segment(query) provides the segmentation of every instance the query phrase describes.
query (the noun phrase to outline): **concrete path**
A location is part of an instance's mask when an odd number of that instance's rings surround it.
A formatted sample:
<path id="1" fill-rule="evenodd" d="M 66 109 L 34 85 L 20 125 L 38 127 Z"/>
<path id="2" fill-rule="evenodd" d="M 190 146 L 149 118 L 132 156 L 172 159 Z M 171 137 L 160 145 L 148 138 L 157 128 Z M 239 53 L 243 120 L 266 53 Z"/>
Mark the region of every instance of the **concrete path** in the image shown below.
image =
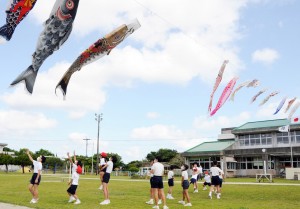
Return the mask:
<path id="1" fill-rule="evenodd" d="M 0 208 L 3 209 L 31 209 L 27 207 L 14 205 L 5 203 L 0 203 Z"/>

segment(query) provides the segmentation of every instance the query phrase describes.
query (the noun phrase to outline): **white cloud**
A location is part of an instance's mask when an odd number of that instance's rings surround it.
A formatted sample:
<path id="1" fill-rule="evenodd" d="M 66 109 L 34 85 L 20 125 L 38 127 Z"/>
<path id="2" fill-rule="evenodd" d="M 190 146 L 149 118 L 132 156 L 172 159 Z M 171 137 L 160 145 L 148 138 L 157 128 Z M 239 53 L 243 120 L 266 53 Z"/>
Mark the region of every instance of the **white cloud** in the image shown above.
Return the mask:
<path id="1" fill-rule="evenodd" d="M 205 116 L 200 116 L 195 118 L 193 123 L 194 127 L 200 130 L 202 134 L 209 133 L 215 133 L 216 136 L 221 133 L 221 128 L 223 128 L 239 126 L 244 123 L 251 118 L 251 113 L 249 112 L 241 112 L 241 113 L 235 116 L 230 116 L 232 117 L 226 116 L 219 116 L 212 118 L 209 119 Z"/>
<path id="2" fill-rule="evenodd" d="M 0 110 L 0 132 L 1 134 L 22 135 L 22 136 L 31 134 L 39 130 L 52 128 L 56 126 L 57 122 L 53 119 L 47 118 L 44 114 L 38 113 L 29 113 L 20 111 L 8 110 L 9 111 Z"/>
<path id="3" fill-rule="evenodd" d="M 34 109 L 38 108 L 55 109 L 64 109 L 69 112 L 71 118 L 75 118 L 82 117 L 87 110 L 91 111 L 95 111 L 105 103 L 105 93 L 101 89 L 102 83 L 92 78 L 99 77 L 99 69 L 94 68 L 92 64 L 90 69 L 91 73 L 87 75 L 84 74 L 79 76 L 76 74 L 71 78 L 66 100 L 63 100 L 61 92 L 58 90 L 56 95 L 54 94 L 56 85 L 65 71 L 71 65 L 67 63 L 58 63 L 45 72 L 45 71 L 40 72 L 37 77 L 34 89 L 33 94 L 26 94 L 24 88 L 25 88 L 23 83 L 13 87 L 14 91 L 11 93 L 7 93 L 2 96 L 1 99 L 10 106 L 17 109 Z"/>
<path id="4" fill-rule="evenodd" d="M 265 49 L 256 50 L 252 55 L 252 60 L 255 62 L 260 62 L 266 64 L 271 64 L 279 58 L 280 56 L 278 52 L 276 50 L 268 48 L 263 48 Z"/>
<path id="5" fill-rule="evenodd" d="M 182 131 L 177 129 L 173 126 L 168 126 L 159 124 L 148 127 L 144 127 L 138 128 L 133 129 L 131 133 L 131 137 L 135 139 L 180 139 L 184 135 Z"/>
<path id="6" fill-rule="evenodd" d="M 161 116 L 160 115 L 160 114 L 156 112 L 148 112 L 147 114 L 147 118 L 151 119 L 155 119 Z"/>

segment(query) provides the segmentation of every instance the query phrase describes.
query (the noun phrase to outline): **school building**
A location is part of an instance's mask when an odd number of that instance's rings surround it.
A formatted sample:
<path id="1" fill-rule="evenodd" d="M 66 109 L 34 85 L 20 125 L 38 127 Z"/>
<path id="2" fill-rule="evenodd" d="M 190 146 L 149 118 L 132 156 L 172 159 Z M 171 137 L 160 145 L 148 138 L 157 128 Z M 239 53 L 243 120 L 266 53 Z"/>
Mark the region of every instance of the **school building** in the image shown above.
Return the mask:
<path id="1" fill-rule="evenodd" d="M 256 176 L 256 174 L 267 173 L 276 176 L 284 176 L 287 168 L 291 168 L 299 171 L 300 167 L 300 123 L 290 124 L 290 121 L 286 119 L 279 119 L 275 120 L 248 122 L 238 127 L 228 128 L 223 128 L 216 141 L 204 142 L 182 153 L 182 155 L 188 165 L 192 165 L 195 162 L 200 163 L 204 170 L 208 170 L 212 165 L 212 160 L 217 160 L 225 174 L 228 177 Z M 278 128 L 289 125 L 289 131 L 285 132 L 280 132 Z"/>

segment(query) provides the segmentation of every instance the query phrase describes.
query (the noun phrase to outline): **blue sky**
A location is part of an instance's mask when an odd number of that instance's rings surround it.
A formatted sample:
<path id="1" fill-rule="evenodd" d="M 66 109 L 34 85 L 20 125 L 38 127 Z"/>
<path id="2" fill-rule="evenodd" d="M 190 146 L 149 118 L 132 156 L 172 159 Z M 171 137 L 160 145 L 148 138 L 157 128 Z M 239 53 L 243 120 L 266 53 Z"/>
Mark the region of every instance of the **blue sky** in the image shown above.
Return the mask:
<path id="1" fill-rule="evenodd" d="M 189 0 L 130 0 L 126 1 L 116 0 L 108 1 L 92 0 L 80 2 L 72 33 L 64 45 L 44 62 L 37 77 L 33 94 L 29 95 L 22 84 L 13 87 L 9 86 L 16 76 L 28 67 L 40 33 L 43 29 L 43 23 L 48 17 L 55 1 L 37 1 L 34 8 L 18 26 L 11 40 L 0 44 L 1 70 L 0 83 L 0 143 L 7 143 L 9 148 L 18 149 L 26 147 L 32 150 L 47 149 L 63 157 L 69 151 L 75 150 L 79 154 L 85 155 L 86 144 L 83 138 L 89 138 L 88 155 L 96 152 L 97 124 L 94 113 L 103 113 L 100 130 L 100 152 L 105 151 L 119 153 L 125 162 L 144 159 L 147 154 L 160 148 L 171 148 L 182 152 L 204 141 L 216 140 L 221 128 L 239 126 L 249 121 L 264 120 L 288 117 L 283 111 L 286 106 L 275 116 L 273 114 L 282 98 L 286 96 L 290 99 L 299 95 L 298 77 L 299 73 L 298 65 L 300 44 L 299 14 L 300 2 L 295 0 L 225 0 L 221 1 Z M 69 84 L 67 97 L 64 101 L 61 94 L 55 95 L 54 88 L 64 73 L 79 54 L 93 43 L 120 25 L 129 23 L 136 18 L 141 22 L 141 27 L 114 49 L 110 54 L 84 67 L 73 75 Z M 245 81 L 257 79 L 261 82 L 257 88 L 243 88 L 237 92 L 234 102 L 229 101 L 212 117 L 208 117 L 207 112 L 210 94 L 220 67 L 225 59 L 229 60 L 221 83 L 214 96 L 213 108 L 226 85 L 233 76 L 239 76 L 236 86 Z M 272 98 L 263 106 L 258 105 L 271 91 L 281 91 L 278 95 Z M 267 92 L 260 96 L 255 103 L 249 104 L 250 99 L 262 88 L 268 88 Z M 6 4 L 2 3 L 0 7 L 0 15 L 1 25 L 5 23 L 5 14 Z"/>

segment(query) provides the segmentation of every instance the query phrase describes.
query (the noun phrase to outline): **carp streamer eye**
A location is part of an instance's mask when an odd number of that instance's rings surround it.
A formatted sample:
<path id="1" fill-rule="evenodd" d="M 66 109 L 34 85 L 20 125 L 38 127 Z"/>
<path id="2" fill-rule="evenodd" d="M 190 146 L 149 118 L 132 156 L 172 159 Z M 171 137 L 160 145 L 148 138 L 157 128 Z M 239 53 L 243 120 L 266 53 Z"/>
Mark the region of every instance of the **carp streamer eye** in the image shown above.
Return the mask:
<path id="1" fill-rule="evenodd" d="M 68 10 L 72 10 L 74 7 L 74 2 L 71 0 L 69 0 L 66 2 L 66 6 Z"/>

